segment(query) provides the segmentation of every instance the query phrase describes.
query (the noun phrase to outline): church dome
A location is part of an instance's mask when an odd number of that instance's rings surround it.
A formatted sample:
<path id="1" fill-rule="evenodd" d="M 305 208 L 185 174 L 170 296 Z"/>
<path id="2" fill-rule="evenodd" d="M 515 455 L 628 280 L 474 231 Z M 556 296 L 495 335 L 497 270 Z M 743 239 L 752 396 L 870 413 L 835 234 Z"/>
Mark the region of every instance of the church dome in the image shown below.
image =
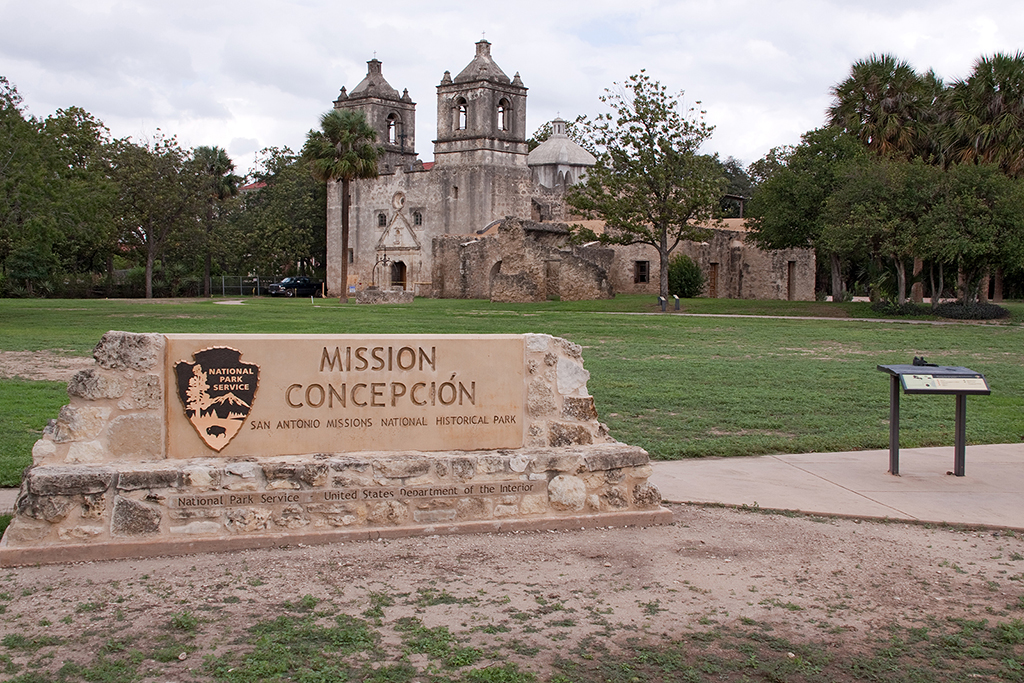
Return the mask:
<path id="1" fill-rule="evenodd" d="M 552 123 L 553 131 L 550 137 L 529 153 L 527 160 L 528 166 L 558 165 L 565 166 L 595 166 L 596 158 L 589 152 L 566 135 L 566 122 L 558 117 Z"/>

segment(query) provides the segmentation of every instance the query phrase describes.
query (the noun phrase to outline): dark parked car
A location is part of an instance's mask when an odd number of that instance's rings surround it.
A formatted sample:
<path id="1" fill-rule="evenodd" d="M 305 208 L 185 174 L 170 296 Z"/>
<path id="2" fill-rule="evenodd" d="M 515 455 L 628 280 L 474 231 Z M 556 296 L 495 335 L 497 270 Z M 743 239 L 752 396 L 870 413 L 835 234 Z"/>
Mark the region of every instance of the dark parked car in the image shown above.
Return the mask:
<path id="1" fill-rule="evenodd" d="M 284 296 L 288 297 L 301 296 L 321 296 L 322 292 L 322 282 L 305 276 L 291 277 L 284 278 L 281 282 L 270 284 L 268 289 L 270 296 Z"/>

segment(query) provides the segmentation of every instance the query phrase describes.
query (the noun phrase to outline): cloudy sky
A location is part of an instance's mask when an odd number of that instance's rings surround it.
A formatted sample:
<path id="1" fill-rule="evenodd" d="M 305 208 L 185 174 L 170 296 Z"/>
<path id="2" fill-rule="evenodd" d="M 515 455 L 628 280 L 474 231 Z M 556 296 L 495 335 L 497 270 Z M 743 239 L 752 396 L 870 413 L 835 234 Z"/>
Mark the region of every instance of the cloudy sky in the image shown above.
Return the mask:
<path id="1" fill-rule="evenodd" d="M 855 59 L 889 51 L 921 71 L 931 68 L 948 81 L 968 75 L 978 55 L 1024 50 L 1024 3 L 1007 0 L 723 0 L 717 1 L 587 0 L 487 2 L 459 1 L 356 2 L 352 0 L 252 0 L 228 3 L 218 0 L 0 0 L 0 73 L 16 85 L 32 115 L 44 117 L 63 107 L 78 105 L 104 121 L 116 137 L 149 138 L 157 128 L 177 136 L 185 146 L 216 145 L 226 148 L 244 173 L 251 165 L 256 151 L 267 146 L 301 147 L 305 134 L 330 107 L 342 85 L 351 90 L 366 73 L 366 60 L 380 58 L 386 79 L 400 91 L 406 87 L 417 104 L 417 152 L 430 161 L 435 131 L 436 89 L 445 70 L 457 74 L 474 56 L 474 43 L 484 36 L 492 43 L 492 57 L 511 78 L 517 70 L 528 89 L 528 131 L 559 115 L 567 119 L 603 111 L 598 99 L 604 89 L 643 69 L 674 91 L 685 91 L 684 102 L 701 101 L 716 132 L 705 150 L 750 163 L 775 146 L 796 143 L 803 132 L 822 124 L 831 86 L 845 77 Z"/>

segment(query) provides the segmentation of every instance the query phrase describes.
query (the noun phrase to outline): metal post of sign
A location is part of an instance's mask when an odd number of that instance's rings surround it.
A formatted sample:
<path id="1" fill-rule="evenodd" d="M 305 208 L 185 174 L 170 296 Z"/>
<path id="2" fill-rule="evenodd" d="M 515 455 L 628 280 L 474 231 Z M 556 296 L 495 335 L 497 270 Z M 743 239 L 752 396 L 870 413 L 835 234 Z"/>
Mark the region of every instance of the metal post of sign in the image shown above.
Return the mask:
<path id="1" fill-rule="evenodd" d="M 680 309 L 680 300 L 678 295 L 674 295 L 675 303 L 675 310 L 679 311 Z"/>
<path id="2" fill-rule="evenodd" d="M 890 386 L 890 423 L 889 446 L 889 468 L 888 472 L 893 475 L 899 476 L 899 430 L 900 410 L 899 406 L 900 396 L 900 381 L 898 375 L 892 375 Z"/>
<path id="3" fill-rule="evenodd" d="M 956 394 L 955 417 L 954 466 L 954 475 L 960 477 L 965 476 L 966 421 L 966 394 L 961 393 Z"/>

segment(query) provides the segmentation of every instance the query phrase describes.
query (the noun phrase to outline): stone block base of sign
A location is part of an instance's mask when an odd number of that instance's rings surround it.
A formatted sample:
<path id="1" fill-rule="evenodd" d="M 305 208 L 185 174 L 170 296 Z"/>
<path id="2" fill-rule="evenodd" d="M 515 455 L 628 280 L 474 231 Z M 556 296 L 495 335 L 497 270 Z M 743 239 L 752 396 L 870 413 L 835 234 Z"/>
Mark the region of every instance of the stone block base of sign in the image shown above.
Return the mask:
<path id="1" fill-rule="evenodd" d="M 107 332 L 94 351 L 97 367 L 77 373 L 68 386 L 69 401 L 33 448 L 33 466 L 25 472 L 13 519 L 0 544 L 0 566 L 182 553 L 391 536 L 661 523 L 671 520 L 650 477 L 649 456 L 643 449 L 614 441 L 599 418 L 578 344 L 546 335 L 172 335 Z"/>
<path id="2" fill-rule="evenodd" d="M 411 304 L 414 300 L 414 292 L 403 290 L 384 290 L 369 288 L 356 292 L 356 304 Z"/>
<path id="3" fill-rule="evenodd" d="M 17 505 L 17 523 L 8 530 L 0 550 L 0 566 L 122 558 L 422 535 L 655 524 L 671 522 L 671 513 L 660 507 L 660 492 L 647 482 L 650 472 L 648 453 L 640 448 L 615 443 L 561 448 L 530 448 L 504 452 L 358 453 L 226 462 L 222 459 L 34 467 L 27 473 Z"/>

